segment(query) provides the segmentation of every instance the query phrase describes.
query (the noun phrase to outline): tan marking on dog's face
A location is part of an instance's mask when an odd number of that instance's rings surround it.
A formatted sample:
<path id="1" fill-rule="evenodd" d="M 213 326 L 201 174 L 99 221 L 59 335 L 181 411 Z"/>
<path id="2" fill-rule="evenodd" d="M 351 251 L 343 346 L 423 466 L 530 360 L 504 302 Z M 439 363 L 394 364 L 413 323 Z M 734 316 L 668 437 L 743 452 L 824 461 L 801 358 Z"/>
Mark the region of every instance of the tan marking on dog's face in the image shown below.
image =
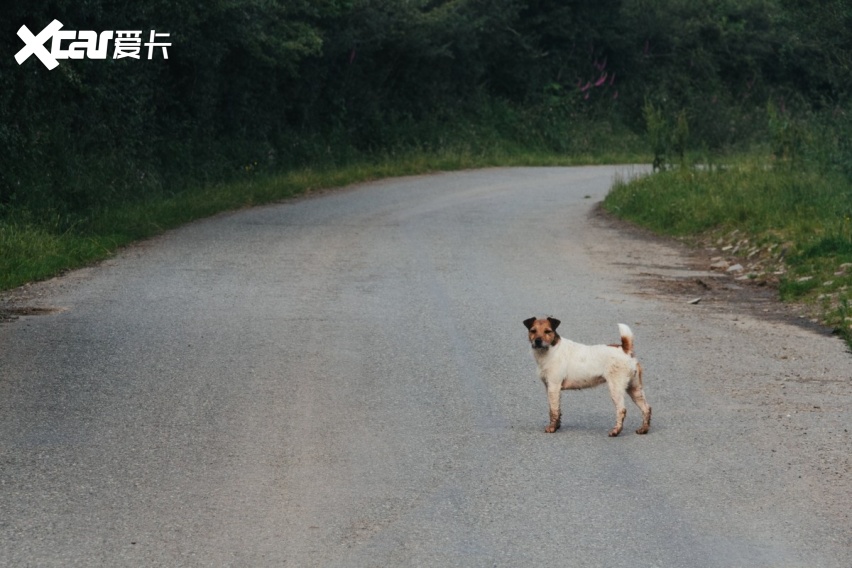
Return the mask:
<path id="1" fill-rule="evenodd" d="M 545 349 L 556 345 L 559 341 L 559 335 L 555 332 L 556 328 L 559 324 L 559 320 L 551 318 L 545 319 L 536 319 L 530 323 L 528 319 L 526 322 L 529 332 L 529 340 L 533 348 L 538 349 Z"/>

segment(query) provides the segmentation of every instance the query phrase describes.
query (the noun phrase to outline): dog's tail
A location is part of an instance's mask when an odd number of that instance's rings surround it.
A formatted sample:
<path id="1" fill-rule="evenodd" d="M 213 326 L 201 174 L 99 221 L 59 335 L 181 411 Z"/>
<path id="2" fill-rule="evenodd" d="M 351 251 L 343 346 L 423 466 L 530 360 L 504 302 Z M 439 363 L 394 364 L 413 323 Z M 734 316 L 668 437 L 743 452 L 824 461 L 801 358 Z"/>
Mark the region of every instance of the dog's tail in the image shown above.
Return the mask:
<path id="1" fill-rule="evenodd" d="M 619 322 L 618 326 L 621 338 L 621 347 L 625 353 L 631 356 L 634 356 L 634 337 L 630 328 L 625 324 Z"/>

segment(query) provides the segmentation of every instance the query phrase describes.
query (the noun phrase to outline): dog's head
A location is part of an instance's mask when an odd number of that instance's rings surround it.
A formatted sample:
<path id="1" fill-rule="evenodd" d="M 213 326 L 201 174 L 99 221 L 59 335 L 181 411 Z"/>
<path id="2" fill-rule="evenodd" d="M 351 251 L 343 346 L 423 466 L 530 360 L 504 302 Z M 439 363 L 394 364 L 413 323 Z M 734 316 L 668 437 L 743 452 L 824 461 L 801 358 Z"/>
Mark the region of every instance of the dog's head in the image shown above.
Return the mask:
<path id="1" fill-rule="evenodd" d="M 523 321 L 529 332 L 529 340 L 533 349 L 538 350 L 543 352 L 548 350 L 549 348 L 558 344 L 560 338 L 556 331 L 561 321 L 551 317 L 544 319 L 538 319 L 533 317 Z"/>

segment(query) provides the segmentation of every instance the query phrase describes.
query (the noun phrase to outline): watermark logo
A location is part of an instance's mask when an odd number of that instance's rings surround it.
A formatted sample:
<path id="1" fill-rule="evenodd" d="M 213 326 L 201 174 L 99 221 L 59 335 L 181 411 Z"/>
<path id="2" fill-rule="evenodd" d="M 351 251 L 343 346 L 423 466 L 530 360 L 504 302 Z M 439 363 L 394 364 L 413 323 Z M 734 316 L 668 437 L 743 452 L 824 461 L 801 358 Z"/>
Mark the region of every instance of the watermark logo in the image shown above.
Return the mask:
<path id="1" fill-rule="evenodd" d="M 169 39 L 170 33 L 150 31 L 147 42 L 143 44 L 142 30 L 103 31 L 99 34 L 90 30 L 62 30 L 63 24 L 57 20 L 54 20 L 35 36 L 25 25 L 18 30 L 17 34 L 25 44 L 14 57 L 19 65 L 34 55 L 50 70 L 54 69 L 62 59 L 106 59 L 110 50 L 110 42 L 113 42 L 112 59 L 131 58 L 140 59 L 143 46 L 147 48 L 147 59 L 152 59 L 159 48 L 164 59 L 168 59 L 167 48 L 172 46 L 170 42 L 163 41 Z M 50 50 L 45 46 L 50 40 Z"/>

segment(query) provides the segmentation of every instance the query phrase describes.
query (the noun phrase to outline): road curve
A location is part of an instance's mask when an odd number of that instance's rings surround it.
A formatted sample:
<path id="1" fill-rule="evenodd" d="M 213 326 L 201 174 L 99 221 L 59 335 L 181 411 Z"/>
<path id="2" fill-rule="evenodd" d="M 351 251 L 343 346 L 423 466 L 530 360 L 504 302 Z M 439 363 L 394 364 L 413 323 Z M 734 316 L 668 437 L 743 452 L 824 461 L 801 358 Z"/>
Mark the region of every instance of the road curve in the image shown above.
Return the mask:
<path id="1" fill-rule="evenodd" d="M 678 248 L 621 231 L 590 214 L 621 167 L 480 170 L 382 181 L 211 218 L 129 248 L 113 260 L 16 293 L 17 301 L 53 312 L 0 324 L 0 566 L 296 566 L 847 567 L 852 565 L 850 461 L 851 358 L 839 340 L 723 302 L 692 303 L 649 285 L 650 280 L 697 278 Z M 615 417 L 605 388 L 564 394 L 562 430 L 546 435 L 547 401 L 527 346 L 522 320 L 535 315 L 559 317 L 563 336 L 586 343 L 617 342 L 617 322 L 632 326 L 655 419 L 648 436 L 635 436 L 641 415 L 630 405 L 622 436 L 606 437 Z"/>

